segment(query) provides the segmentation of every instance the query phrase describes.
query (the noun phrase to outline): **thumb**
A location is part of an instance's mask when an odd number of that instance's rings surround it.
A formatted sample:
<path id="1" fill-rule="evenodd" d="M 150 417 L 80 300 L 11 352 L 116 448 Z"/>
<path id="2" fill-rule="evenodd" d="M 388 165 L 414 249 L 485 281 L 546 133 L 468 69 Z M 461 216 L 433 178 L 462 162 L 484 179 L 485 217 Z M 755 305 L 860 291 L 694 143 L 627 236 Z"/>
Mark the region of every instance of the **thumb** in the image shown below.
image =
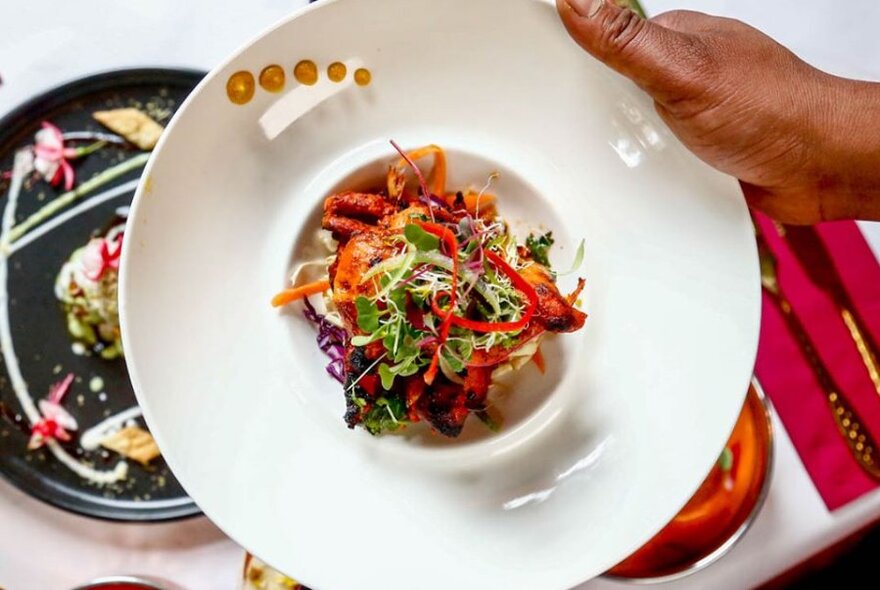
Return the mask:
<path id="1" fill-rule="evenodd" d="M 703 69 L 704 54 L 702 43 L 694 36 L 664 27 L 656 22 L 642 18 L 632 10 L 618 6 L 613 0 L 556 0 L 558 9 L 563 22 L 574 40 L 592 55 L 613 69 L 634 81 L 660 103 L 689 97 L 695 70 Z"/>

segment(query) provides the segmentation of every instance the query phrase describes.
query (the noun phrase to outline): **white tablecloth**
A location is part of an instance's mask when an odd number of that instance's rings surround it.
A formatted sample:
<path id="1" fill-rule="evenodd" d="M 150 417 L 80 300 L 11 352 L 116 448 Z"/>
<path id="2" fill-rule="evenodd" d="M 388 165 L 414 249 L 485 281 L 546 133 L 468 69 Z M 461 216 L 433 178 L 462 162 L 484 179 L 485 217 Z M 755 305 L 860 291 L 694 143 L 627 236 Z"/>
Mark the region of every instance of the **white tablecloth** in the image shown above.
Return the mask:
<path id="1" fill-rule="evenodd" d="M 181 66 L 208 69 L 242 43 L 282 16 L 305 4 L 306 0 L 255 0 L 233 3 L 198 0 L 92 0 L 85 2 L 34 0 L 27 2 L 6 0 L 0 4 L 0 115 L 36 93 L 82 75 L 115 68 L 138 66 Z M 237 588 L 244 552 L 204 518 L 164 525 L 129 525 L 105 523 L 68 514 L 43 504 L 0 481 L 0 586 L 9 590 L 62 590 L 99 575 L 125 573 L 149 574 L 169 579 L 190 590 Z M 676 588 L 739 588 L 758 585 L 880 516 L 880 492 L 872 493 L 832 515 L 827 512 L 779 423 L 778 450 L 771 491 L 766 505 L 754 528 L 726 559 L 695 576 L 672 585 Z M 844 4 L 804 0 L 643 0 L 650 14 L 674 8 L 698 9 L 743 19 L 770 33 L 813 64 L 842 75 L 880 79 L 880 37 L 873 29 L 880 20 L 880 4 L 870 0 L 850 0 Z M 870 223 L 862 225 L 876 252 L 880 254 L 880 231 Z M 601 580 L 583 585 L 584 590 L 624 586 Z"/>

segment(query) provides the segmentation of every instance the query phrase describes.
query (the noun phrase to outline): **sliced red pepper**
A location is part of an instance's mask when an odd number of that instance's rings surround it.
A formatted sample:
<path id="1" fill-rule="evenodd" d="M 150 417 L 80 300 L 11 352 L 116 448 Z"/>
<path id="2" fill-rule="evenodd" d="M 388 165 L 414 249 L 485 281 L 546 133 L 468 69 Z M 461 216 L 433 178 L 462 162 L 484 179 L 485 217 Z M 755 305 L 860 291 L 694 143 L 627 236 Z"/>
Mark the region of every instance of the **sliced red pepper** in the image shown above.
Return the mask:
<path id="1" fill-rule="evenodd" d="M 358 384 L 371 398 L 376 399 L 380 380 L 378 374 L 366 374 L 361 377 Z"/>
<path id="2" fill-rule="evenodd" d="M 431 301 L 431 308 L 434 314 L 439 317 L 444 318 L 449 313 L 449 309 L 451 304 L 445 309 L 442 308 L 438 302 L 440 298 L 445 296 L 452 302 L 452 296 L 450 291 L 444 290 L 436 293 L 432 296 Z"/>
<path id="3" fill-rule="evenodd" d="M 445 314 L 439 314 L 442 318 L 438 340 L 438 345 L 428 369 L 424 375 L 425 383 L 429 385 L 433 383 L 438 370 L 441 350 L 448 337 L 453 321 L 456 302 L 459 266 L 458 257 L 458 242 L 453 232 L 448 228 L 440 224 L 428 222 L 416 222 L 423 230 L 440 238 L 448 250 L 447 255 L 453 260 L 453 268 L 449 296 L 450 300 L 448 310 Z"/>
<path id="4" fill-rule="evenodd" d="M 535 313 L 538 302 L 538 296 L 533 286 L 529 283 L 511 266 L 499 255 L 487 249 L 484 254 L 492 263 L 508 277 L 516 288 L 526 296 L 528 303 L 525 312 L 519 320 L 511 322 L 488 322 L 472 320 L 454 315 L 451 321 L 455 325 L 477 332 L 511 332 L 519 330 L 527 325 Z"/>

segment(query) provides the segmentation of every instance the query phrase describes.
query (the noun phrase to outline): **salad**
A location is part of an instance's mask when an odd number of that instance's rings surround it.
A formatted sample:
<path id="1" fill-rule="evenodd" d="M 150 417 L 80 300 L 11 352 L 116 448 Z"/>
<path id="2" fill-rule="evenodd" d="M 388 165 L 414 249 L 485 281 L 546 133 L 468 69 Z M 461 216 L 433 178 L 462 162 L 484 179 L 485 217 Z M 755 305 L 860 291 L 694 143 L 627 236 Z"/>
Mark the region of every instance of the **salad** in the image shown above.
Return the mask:
<path id="1" fill-rule="evenodd" d="M 124 232 L 124 221 L 110 228 L 103 237 L 93 237 L 86 245 L 74 251 L 62 267 L 56 279 L 55 292 L 57 299 L 63 304 L 68 332 L 75 341 L 108 361 L 123 356 L 119 322 L 117 291 L 119 262 Z"/>
<path id="2" fill-rule="evenodd" d="M 389 168 L 385 188 L 370 192 L 347 191 L 329 196 L 324 203 L 322 226 L 336 242 L 327 260 L 316 261 L 326 269 L 324 277 L 299 285 L 302 272 L 295 273 L 293 286 L 276 295 L 272 304 L 279 307 L 302 299 L 306 317 L 318 326 L 318 345 L 331 358 L 327 371 L 343 384 L 346 407 L 345 420 L 350 428 L 360 425 L 373 434 L 397 431 L 414 422 L 425 421 L 440 434 L 457 437 L 471 413 L 494 428 L 499 422 L 490 412 L 489 392 L 496 376 L 533 360 L 543 371 L 540 342 L 547 332 L 573 332 L 582 328 L 587 316 L 574 306 L 585 283 L 582 278 L 571 294 L 561 294 L 547 256 L 553 234 L 532 235 L 521 245 L 498 214 L 495 196 L 487 193 L 491 180 L 482 190 L 448 191 L 446 185 L 446 155 L 440 147 L 432 145 L 407 153 L 392 142 L 402 157 Z M 327 313 L 320 315 L 307 297 L 323 293 Z M 415 161 L 433 156 L 433 169 L 426 178 Z M 583 256 L 583 243 L 572 268 L 575 272 Z"/>

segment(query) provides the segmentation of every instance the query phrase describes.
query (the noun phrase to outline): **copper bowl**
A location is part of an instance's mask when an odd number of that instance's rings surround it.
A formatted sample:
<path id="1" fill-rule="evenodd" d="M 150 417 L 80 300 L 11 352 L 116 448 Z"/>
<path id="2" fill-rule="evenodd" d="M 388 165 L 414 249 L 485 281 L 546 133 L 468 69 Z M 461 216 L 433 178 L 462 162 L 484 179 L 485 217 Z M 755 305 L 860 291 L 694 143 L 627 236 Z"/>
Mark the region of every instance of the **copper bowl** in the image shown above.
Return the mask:
<path id="1" fill-rule="evenodd" d="M 639 550 L 607 572 L 605 576 L 612 579 L 637 583 L 662 583 L 685 577 L 703 569 L 727 554 L 751 526 L 761 509 L 769 487 L 773 463 L 774 447 L 770 405 L 757 381 L 753 379 L 742 411 L 727 445 L 732 454 L 719 460 L 697 492 L 672 521 Z"/>

